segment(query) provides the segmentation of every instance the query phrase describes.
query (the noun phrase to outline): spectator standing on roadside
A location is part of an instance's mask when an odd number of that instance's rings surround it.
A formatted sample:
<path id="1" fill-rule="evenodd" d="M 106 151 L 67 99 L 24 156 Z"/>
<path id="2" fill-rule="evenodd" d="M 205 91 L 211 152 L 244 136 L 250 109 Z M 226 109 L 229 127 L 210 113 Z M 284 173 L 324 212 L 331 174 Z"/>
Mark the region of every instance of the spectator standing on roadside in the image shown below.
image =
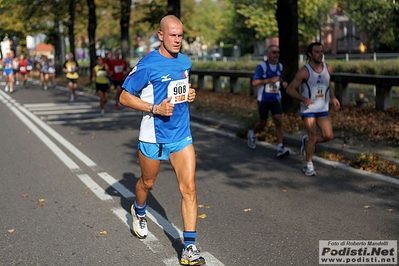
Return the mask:
<path id="1" fill-rule="evenodd" d="M 256 68 L 254 76 L 252 80 L 252 85 L 258 87 L 257 96 L 259 117 L 260 119 L 255 125 L 253 129 L 248 131 L 248 147 L 252 149 L 256 149 L 256 134 L 264 129 L 267 124 L 269 110 L 271 112 L 274 121 L 277 140 L 277 156 L 280 157 L 289 155 L 289 151 L 283 147 L 283 124 L 281 100 L 281 92 L 280 94 L 281 87 L 286 88 L 288 84 L 281 79 L 283 67 L 279 60 L 280 52 L 278 45 L 269 45 L 267 52 L 267 59 L 259 64 Z"/>
<path id="2" fill-rule="evenodd" d="M 307 48 L 308 63 L 299 70 L 294 79 L 287 88 L 287 94 L 300 101 L 300 112 L 307 134 L 302 137 L 302 145 L 300 151 L 303 156 L 306 151 L 306 159 L 307 163 L 303 170 L 304 174 L 308 176 L 314 176 L 316 173 L 312 160 L 314 153 L 316 143 L 326 142 L 332 140 L 333 136 L 332 124 L 329 115 L 329 102 L 331 100 L 336 109 L 340 108 L 340 104 L 334 93 L 330 78 L 332 73 L 332 67 L 323 61 L 323 48 L 322 44 L 318 42 L 313 42 Z M 301 86 L 302 91 L 301 95 L 296 89 Z M 317 127 L 320 127 L 321 135 L 317 134 Z"/>
<path id="3" fill-rule="evenodd" d="M 120 97 L 121 104 L 143 112 L 139 136 L 138 153 L 141 170 L 141 176 L 136 185 L 136 198 L 131 207 L 131 211 L 133 219 L 133 230 L 139 238 L 145 238 L 148 233 L 146 214 L 146 203 L 148 194 L 157 178 L 162 161 L 169 160 L 176 175 L 182 199 L 181 208 L 184 229 L 183 233 L 184 245 L 180 261 L 181 265 L 205 265 L 205 260 L 201 255 L 195 244 L 197 234 L 196 229 L 198 209 L 197 205 L 195 179 L 196 157 L 190 129 L 190 118 L 188 102 L 192 102 L 195 98 L 195 90 L 190 88 L 189 75 L 192 65 L 188 57 L 180 53 L 183 37 L 183 24 L 176 16 L 169 15 L 162 18 L 158 35 L 161 44 L 159 48 L 153 51 L 140 60 L 130 73 L 122 86 L 123 90 Z"/>
<path id="4" fill-rule="evenodd" d="M 64 63 L 63 68 L 63 72 L 66 73 L 66 77 L 68 81 L 68 85 L 69 91 L 70 101 L 74 101 L 75 99 L 75 91 L 77 88 L 77 81 L 79 77 L 78 70 L 79 66 L 77 62 L 74 58 L 74 54 L 70 51 L 68 54 L 68 60 Z"/>
<path id="5" fill-rule="evenodd" d="M 101 113 L 99 113 L 103 116 L 105 114 L 104 107 L 108 100 L 110 87 L 109 89 L 109 69 L 108 65 L 104 63 L 102 56 L 98 56 L 97 59 L 97 64 L 93 69 L 92 73 L 92 78 L 95 83 L 96 87 L 96 91 L 100 98 L 100 103 Z"/>
<path id="6" fill-rule="evenodd" d="M 115 58 L 110 62 L 111 67 L 110 68 L 112 74 L 111 75 L 111 80 L 113 85 L 116 90 L 116 95 L 114 107 L 117 109 L 121 109 L 120 108 L 119 98 L 122 90 L 122 85 L 126 75 L 126 73 L 128 70 L 128 65 L 125 59 L 123 59 L 120 55 L 119 50 L 114 53 Z"/>

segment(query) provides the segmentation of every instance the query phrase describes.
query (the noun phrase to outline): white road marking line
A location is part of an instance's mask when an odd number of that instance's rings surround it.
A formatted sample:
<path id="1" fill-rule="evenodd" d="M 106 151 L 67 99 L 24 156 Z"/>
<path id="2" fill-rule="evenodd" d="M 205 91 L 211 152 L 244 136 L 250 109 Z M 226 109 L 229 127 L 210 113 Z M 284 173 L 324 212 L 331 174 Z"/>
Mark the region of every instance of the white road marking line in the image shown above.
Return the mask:
<path id="1" fill-rule="evenodd" d="M 89 167 L 95 170 L 97 168 L 98 168 L 97 164 L 95 163 L 78 149 L 73 145 L 57 132 L 44 122 L 37 117 L 24 107 L 22 106 L 18 103 L 14 103 L 16 107 L 20 110 L 33 121 L 37 124 L 45 131 L 55 139 L 85 164 Z"/>
<path id="2" fill-rule="evenodd" d="M 176 240 L 182 238 L 183 232 L 165 218 L 150 207 L 147 207 L 147 217 L 153 221 L 157 225 L 172 237 Z M 106 182 L 111 186 L 115 188 L 121 195 L 127 199 L 135 198 L 135 194 L 130 191 L 117 180 L 106 172 L 102 172 L 97 174 Z"/>
<path id="3" fill-rule="evenodd" d="M 15 107 L 10 103 L 7 103 L 7 105 L 12 112 L 39 138 L 65 165 L 72 171 L 76 172 L 81 168 L 69 157 L 50 139 L 35 125 Z M 5 96 L 3 91 L 0 91 L 0 98 L 8 98 L 3 96 Z"/>
<path id="4" fill-rule="evenodd" d="M 36 115 L 39 116 L 53 115 L 68 114 L 82 114 L 99 113 L 100 108 L 93 108 L 89 107 L 91 108 L 79 109 L 70 109 L 64 110 L 66 109 L 60 110 L 36 110 L 37 111 L 29 109 L 32 112 Z"/>
<path id="5" fill-rule="evenodd" d="M 103 201 L 112 201 L 113 199 L 110 195 L 106 193 L 106 191 L 99 186 L 89 175 L 85 174 L 78 174 L 77 176 L 99 199 Z"/>
<path id="6" fill-rule="evenodd" d="M 144 239 L 139 240 L 142 241 L 149 249 L 155 253 L 158 253 L 165 252 L 164 248 L 160 243 L 158 239 L 149 231 L 148 236 Z M 116 208 L 111 209 L 116 216 L 128 227 L 132 230 L 131 226 L 132 222 L 132 218 L 131 214 L 127 212 L 127 211 L 120 207 Z"/>
<path id="7" fill-rule="evenodd" d="M 135 197 L 135 193 L 134 195 L 130 190 L 129 191 L 126 187 L 113 177 L 107 173 L 105 172 L 100 172 L 102 173 L 97 173 L 99 176 L 111 186 L 117 190 L 123 197 L 127 199 L 131 199 Z"/>
<path id="8" fill-rule="evenodd" d="M 66 110 L 83 109 L 87 109 L 96 107 L 100 106 L 98 102 L 75 102 L 71 103 L 48 103 L 28 104 L 24 104 L 25 107 L 32 111 L 37 111 L 42 110 L 40 111 L 60 110 Z"/>
<path id="9" fill-rule="evenodd" d="M 129 117 L 98 117 L 98 115 L 97 114 L 97 118 L 91 119 L 74 120 L 70 119 L 66 120 L 61 120 L 49 121 L 46 123 L 49 125 L 63 125 L 67 124 L 71 125 L 76 124 L 90 123 L 109 122 L 128 121 L 133 121 L 131 116 Z M 105 116 L 108 116 L 106 113 Z M 46 120 L 44 117 L 43 120 Z M 63 118 L 58 118 L 61 119 Z"/>
<path id="10" fill-rule="evenodd" d="M 206 261 L 206 265 L 213 266 L 224 266 L 224 264 L 218 260 L 208 252 L 201 252 L 201 256 L 205 258 Z M 171 258 L 164 259 L 163 262 L 165 265 L 169 266 L 173 266 L 180 265 L 180 263 L 177 257 L 169 257 Z"/>
<path id="11" fill-rule="evenodd" d="M 30 109 L 41 109 L 45 108 L 58 109 L 63 107 L 72 108 L 79 108 L 82 106 L 97 106 L 100 104 L 97 102 L 71 102 L 67 103 L 38 103 L 28 104 L 24 104 L 24 106 Z"/>
<path id="12" fill-rule="evenodd" d="M 183 232 L 169 221 L 150 207 L 147 207 L 147 217 L 150 219 L 168 234 L 176 240 L 181 239 L 183 236 Z"/>
<path id="13" fill-rule="evenodd" d="M 94 117 L 100 118 L 100 113 L 97 109 L 95 112 L 82 114 L 83 115 L 75 114 L 55 115 L 42 116 L 41 119 L 46 120 L 53 120 L 70 119 L 89 118 L 96 118 Z M 104 114 L 109 118 L 132 117 L 141 117 L 141 112 L 140 114 L 136 112 L 119 112 L 117 113 L 108 113 Z"/>

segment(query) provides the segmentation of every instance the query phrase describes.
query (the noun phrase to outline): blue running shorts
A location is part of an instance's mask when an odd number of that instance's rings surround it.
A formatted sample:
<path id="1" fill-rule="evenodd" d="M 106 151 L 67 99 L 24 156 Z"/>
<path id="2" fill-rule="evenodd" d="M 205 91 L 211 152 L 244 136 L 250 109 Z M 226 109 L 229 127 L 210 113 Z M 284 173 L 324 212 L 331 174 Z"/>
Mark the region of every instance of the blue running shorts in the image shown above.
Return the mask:
<path id="1" fill-rule="evenodd" d="M 326 112 L 312 113 L 302 113 L 300 114 L 302 118 L 302 119 L 306 117 L 311 117 L 315 118 L 320 117 L 324 117 L 329 115 L 329 113 L 327 110 Z"/>
<path id="2" fill-rule="evenodd" d="M 138 145 L 138 149 L 143 153 L 143 155 L 150 159 L 155 160 L 169 160 L 170 154 L 174 152 L 177 152 L 183 149 L 189 145 L 192 144 L 192 136 L 187 136 L 187 137 L 180 141 L 172 143 L 165 143 L 161 144 L 155 143 L 151 143 L 139 141 Z"/>

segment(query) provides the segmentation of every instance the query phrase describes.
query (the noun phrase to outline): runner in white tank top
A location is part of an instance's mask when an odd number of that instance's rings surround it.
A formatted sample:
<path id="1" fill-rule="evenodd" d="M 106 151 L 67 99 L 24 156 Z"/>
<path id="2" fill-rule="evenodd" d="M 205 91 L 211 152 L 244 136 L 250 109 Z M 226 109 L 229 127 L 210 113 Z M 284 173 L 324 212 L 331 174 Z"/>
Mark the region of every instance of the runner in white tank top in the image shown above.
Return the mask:
<path id="1" fill-rule="evenodd" d="M 309 62 L 299 70 L 294 79 L 288 86 L 286 91 L 288 95 L 300 101 L 301 109 L 301 114 L 307 134 L 302 137 L 301 153 L 306 152 L 306 157 L 307 165 L 302 169 L 306 176 L 312 176 L 316 175 L 312 161 L 316 143 L 327 142 L 333 138 L 333 133 L 331 121 L 328 115 L 329 102 L 330 98 L 336 109 L 340 107 L 340 103 L 334 94 L 331 84 L 330 76 L 332 72 L 331 66 L 323 62 L 323 47 L 321 43 L 316 42 L 310 44 L 307 49 L 307 54 Z M 302 94 L 299 94 L 297 90 L 302 84 Z M 317 127 L 320 127 L 321 135 L 317 135 Z"/>

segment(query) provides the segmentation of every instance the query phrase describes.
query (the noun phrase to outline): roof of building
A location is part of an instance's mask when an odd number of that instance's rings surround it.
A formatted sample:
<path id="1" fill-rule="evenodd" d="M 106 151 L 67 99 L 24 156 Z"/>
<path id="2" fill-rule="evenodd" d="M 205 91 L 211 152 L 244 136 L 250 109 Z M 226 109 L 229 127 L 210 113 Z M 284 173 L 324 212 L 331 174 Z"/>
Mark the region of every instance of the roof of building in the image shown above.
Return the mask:
<path id="1" fill-rule="evenodd" d="M 53 45 L 44 43 L 41 43 L 36 45 L 36 52 L 49 52 L 53 51 Z"/>

